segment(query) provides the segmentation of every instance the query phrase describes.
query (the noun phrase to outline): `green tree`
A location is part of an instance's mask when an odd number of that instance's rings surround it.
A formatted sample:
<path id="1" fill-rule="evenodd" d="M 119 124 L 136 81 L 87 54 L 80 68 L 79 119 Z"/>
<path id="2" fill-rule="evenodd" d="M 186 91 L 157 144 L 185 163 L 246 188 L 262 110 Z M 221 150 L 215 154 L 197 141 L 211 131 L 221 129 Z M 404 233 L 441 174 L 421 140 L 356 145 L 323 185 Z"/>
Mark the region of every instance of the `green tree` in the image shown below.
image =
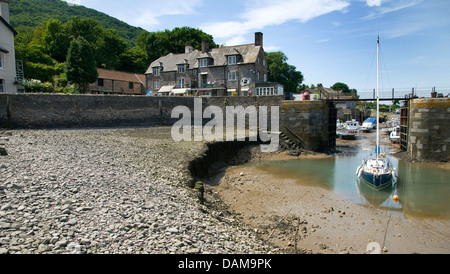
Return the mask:
<path id="1" fill-rule="evenodd" d="M 115 30 L 108 29 L 104 30 L 95 47 L 97 65 L 104 68 L 114 70 L 119 68 L 120 55 L 124 53 L 128 46 L 126 42 L 119 36 Z"/>
<path id="2" fill-rule="evenodd" d="M 337 82 L 339 83 L 335 83 L 331 88 L 334 90 L 338 91 L 342 91 L 344 93 L 349 93 L 351 92 L 348 86 L 349 85 L 343 84 L 345 83 Z"/>
<path id="3" fill-rule="evenodd" d="M 176 28 L 172 30 L 168 30 L 156 32 L 145 32 L 141 33 L 137 40 L 137 44 L 138 48 L 147 54 L 148 62 L 150 63 L 162 56 L 164 56 L 170 53 L 184 53 L 186 44 L 191 44 L 196 49 L 201 49 L 202 40 L 205 40 L 209 42 L 211 48 L 219 47 L 213 40 L 212 36 L 198 29 L 187 27 L 183 27 L 181 28 Z"/>
<path id="4" fill-rule="evenodd" d="M 284 53 L 280 51 L 276 52 L 272 52 L 266 53 L 266 57 L 268 65 L 268 80 L 272 82 L 277 82 L 283 84 L 286 92 L 297 92 L 304 79 L 303 74 L 299 71 L 296 70 L 296 67 L 287 63 L 288 59 Z"/>
<path id="5" fill-rule="evenodd" d="M 102 35 L 103 31 L 103 27 L 96 20 L 92 19 L 86 19 L 78 17 L 74 17 L 65 24 L 67 29 L 68 35 L 70 35 L 73 40 L 81 36 L 88 42 L 92 45 L 96 44 L 98 40 Z"/>
<path id="6" fill-rule="evenodd" d="M 144 73 L 147 69 L 149 65 L 149 63 L 147 59 L 147 56 L 144 51 L 143 52 L 140 48 L 134 47 L 136 48 L 130 48 L 126 49 L 124 53 L 122 53 L 119 57 L 119 61 L 118 68 L 119 66 L 121 71 L 137 73 Z"/>
<path id="7" fill-rule="evenodd" d="M 65 62 L 66 60 L 68 49 L 70 45 L 70 40 L 65 27 L 61 21 L 57 20 L 51 20 L 46 23 L 46 27 L 43 36 L 43 44 L 46 51 L 52 58 L 59 62 Z"/>
<path id="8" fill-rule="evenodd" d="M 69 83 L 77 85 L 81 93 L 85 93 L 88 89 L 89 83 L 93 83 L 97 80 L 98 76 L 94 54 L 91 46 L 86 39 L 82 37 L 79 37 L 71 42 L 68 54 L 67 61 L 66 71 L 65 71 L 67 79 Z"/>

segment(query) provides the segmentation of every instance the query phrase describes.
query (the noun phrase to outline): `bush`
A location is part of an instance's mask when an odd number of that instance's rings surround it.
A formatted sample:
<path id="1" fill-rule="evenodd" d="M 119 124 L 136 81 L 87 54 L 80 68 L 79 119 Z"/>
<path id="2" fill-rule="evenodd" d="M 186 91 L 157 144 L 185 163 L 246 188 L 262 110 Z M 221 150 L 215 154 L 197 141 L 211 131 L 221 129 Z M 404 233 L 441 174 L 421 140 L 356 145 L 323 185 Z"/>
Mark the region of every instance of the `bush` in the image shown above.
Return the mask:
<path id="1" fill-rule="evenodd" d="M 63 89 L 63 93 L 68 94 L 81 94 L 81 93 L 77 88 L 73 87 L 67 87 Z"/>
<path id="2" fill-rule="evenodd" d="M 25 92 L 32 93 L 53 93 L 54 91 L 53 84 L 49 82 L 45 82 L 43 83 L 39 80 L 32 79 L 30 80 L 25 80 L 24 82 Z"/>

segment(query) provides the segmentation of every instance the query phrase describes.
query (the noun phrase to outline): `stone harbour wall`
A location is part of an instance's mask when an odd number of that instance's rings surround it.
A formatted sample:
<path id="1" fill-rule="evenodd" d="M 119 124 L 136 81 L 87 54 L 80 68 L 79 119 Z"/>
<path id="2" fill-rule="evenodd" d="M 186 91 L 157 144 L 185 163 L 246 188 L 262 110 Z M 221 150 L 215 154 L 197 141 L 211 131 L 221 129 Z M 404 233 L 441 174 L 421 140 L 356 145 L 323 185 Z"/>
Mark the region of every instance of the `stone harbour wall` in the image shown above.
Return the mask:
<path id="1" fill-rule="evenodd" d="M 178 106 L 185 106 L 190 109 L 192 118 L 194 109 L 194 97 L 161 97 L 139 96 L 114 96 L 92 95 L 66 95 L 44 94 L 0 94 L 0 128 L 69 128 L 92 127 L 131 126 L 171 125 L 180 119 L 172 119 L 171 114 L 173 109 Z M 266 98 L 258 97 L 202 97 L 202 110 L 209 106 L 218 106 L 225 112 L 226 106 L 253 106 L 258 107 L 262 105 L 273 106 L 281 105 L 282 96 L 271 96 Z"/>
<path id="2" fill-rule="evenodd" d="M 412 160 L 421 161 L 441 161 L 446 162 L 450 160 L 450 98 L 428 98 L 426 99 L 415 99 L 410 101 L 409 131 L 408 154 Z"/>
<path id="3" fill-rule="evenodd" d="M 167 97 L 133 96 L 74 95 L 36 94 L 0 94 L 0 128 L 29 129 L 52 128 L 78 128 L 101 127 L 134 126 L 171 126 L 181 118 L 172 119 L 171 115 L 174 108 L 178 106 L 186 106 L 191 112 L 192 125 L 194 122 L 195 97 Z M 209 106 L 217 106 L 223 110 L 224 123 L 226 118 L 226 107 L 241 106 L 245 109 L 250 106 L 255 106 L 257 111 L 262 106 L 266 106 L 268 112 L 266 118 L 268 130 L 271 130 L 272 118 L 271 106 L 281 106 L 279 113 L 279 131 L 289 135 L 286 126 L 305 142 L 305 149 L 323 151 L 327 148 L 328 130 L 327 105 L 320 101 L 299 102 L 283 101 L 283 96 L 265 96 L 263 97 L 202 97 L 202 111 Z M 203 124 L 209 123 L 210 119 L 203 119 Z M 247 114 L 246 124 L 248 130 L 249 123 Z M 289 136 L 292 140 L 297 139 L 293 136 Z M 235 118 L 235 126 L 239 120 Z"/>
<path id="4" fill-rule="evenodd" d="M 281 131 L 287 135 L 290 139 L 295 140 L 299 137 L 307 150 L 318 151 L 325 151 L 328 147 L 328 107 L 326 103 L 322 101 L 283 101 L 282 108 L 282 114 Z"/>

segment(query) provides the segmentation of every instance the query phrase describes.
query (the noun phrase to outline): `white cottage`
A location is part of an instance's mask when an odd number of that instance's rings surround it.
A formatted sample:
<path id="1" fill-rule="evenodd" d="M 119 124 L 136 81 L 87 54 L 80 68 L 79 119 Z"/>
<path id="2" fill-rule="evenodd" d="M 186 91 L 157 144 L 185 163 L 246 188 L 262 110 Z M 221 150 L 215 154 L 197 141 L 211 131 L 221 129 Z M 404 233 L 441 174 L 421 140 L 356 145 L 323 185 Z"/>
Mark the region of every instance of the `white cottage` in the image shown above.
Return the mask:
<path id="1" fill-rule="evenodd" d="M 17 92 L 17 87 L 14 83 L 16 79 L 16 63 L 15 58 L 14 37 L 17 33 L 10 24 L 9 17 L 9 3 L 5 0 L 0 0 L 0 92 L 4 92 L 13 93 Z"/>

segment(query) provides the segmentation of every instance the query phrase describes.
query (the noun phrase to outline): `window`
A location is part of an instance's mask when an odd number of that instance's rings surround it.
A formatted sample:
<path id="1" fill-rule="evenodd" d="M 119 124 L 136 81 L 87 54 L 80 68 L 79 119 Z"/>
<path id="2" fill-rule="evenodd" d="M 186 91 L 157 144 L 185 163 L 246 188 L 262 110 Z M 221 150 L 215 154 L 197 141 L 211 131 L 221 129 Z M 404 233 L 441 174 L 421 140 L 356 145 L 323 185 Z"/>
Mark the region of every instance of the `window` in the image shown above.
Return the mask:
<path id="1" fill-rule="evenodd" d="M 266 61 L 267 60 L 263 59 L 263 66 L 266 66 Z"/>
<path id="2" fill-rule="evenodd" d="M 179 88 L 185 88 L 185 79 L 184 78 L 180 78 L 178 81 Z"/>
<path id="3" fill-rule="evenodd" d="M 228 56 L 228 65 L 236 65 L 237 61 L 236 56 Z"/>
<path id="4" fill-rule="evenodd" d="M 100 78 L 98 80 L 98 84 L 96 84 L 100 87 L 103 87 L 104 85 L 104 79 Z"/>
<path id="5" fill-rule="evenodd" d="M 0 52 L 0 69 L 4 69 L 4 54 Z"/>
<path id="6" fill-rule="evenodd" d="M 237 80 L 236 73 L 237 72 L 229 72 L 228 75 L 228 80 L 231 81 L 235 81 Z"/>
<path id="7" fill-rule="evenodd" d="M 199 60 L 200 64 L 200 67 L 208 67 L 208 59 L 206 58 L 202 59 Z"/>
<path id="8" fill-rule="evenodd" d="M 179 65 L 178 68 L 178 73 L 185 73 L 185 65 Z"/>
<path id="9" fill-rule="evenodd" d="M 160 72 L 160 68 L 153 68 L 153 72 L 154 76 L 159 76 Z"/>
<path id="10" fill-rule="evenodd" d="M 157 80 L 156 79 L 153 83 L 153 87 L 155 91 L 158 90 L 159 90 L 159 81 Z"/>
<path id="11" fill-rule="evenodd" d="M 260 72 L 257 72 L 257 80 L 260 80 Z"/>
<path id="12" fill-rule="evenodd" d="M 133 89 L 134 87 L 133 82 L 129 82 L 129 89 Z"/>
<path id="13" fill-rule="evenodd" d="M 4 88 L 4 80 L 2 79 L 0 79 L 0 92 L 4 92 L 5 91 Z"/>
<path id="14" fill-rule="evenodd" d="M 264 74 L 264 82 L 267 82 L 267 74 Z"/>

